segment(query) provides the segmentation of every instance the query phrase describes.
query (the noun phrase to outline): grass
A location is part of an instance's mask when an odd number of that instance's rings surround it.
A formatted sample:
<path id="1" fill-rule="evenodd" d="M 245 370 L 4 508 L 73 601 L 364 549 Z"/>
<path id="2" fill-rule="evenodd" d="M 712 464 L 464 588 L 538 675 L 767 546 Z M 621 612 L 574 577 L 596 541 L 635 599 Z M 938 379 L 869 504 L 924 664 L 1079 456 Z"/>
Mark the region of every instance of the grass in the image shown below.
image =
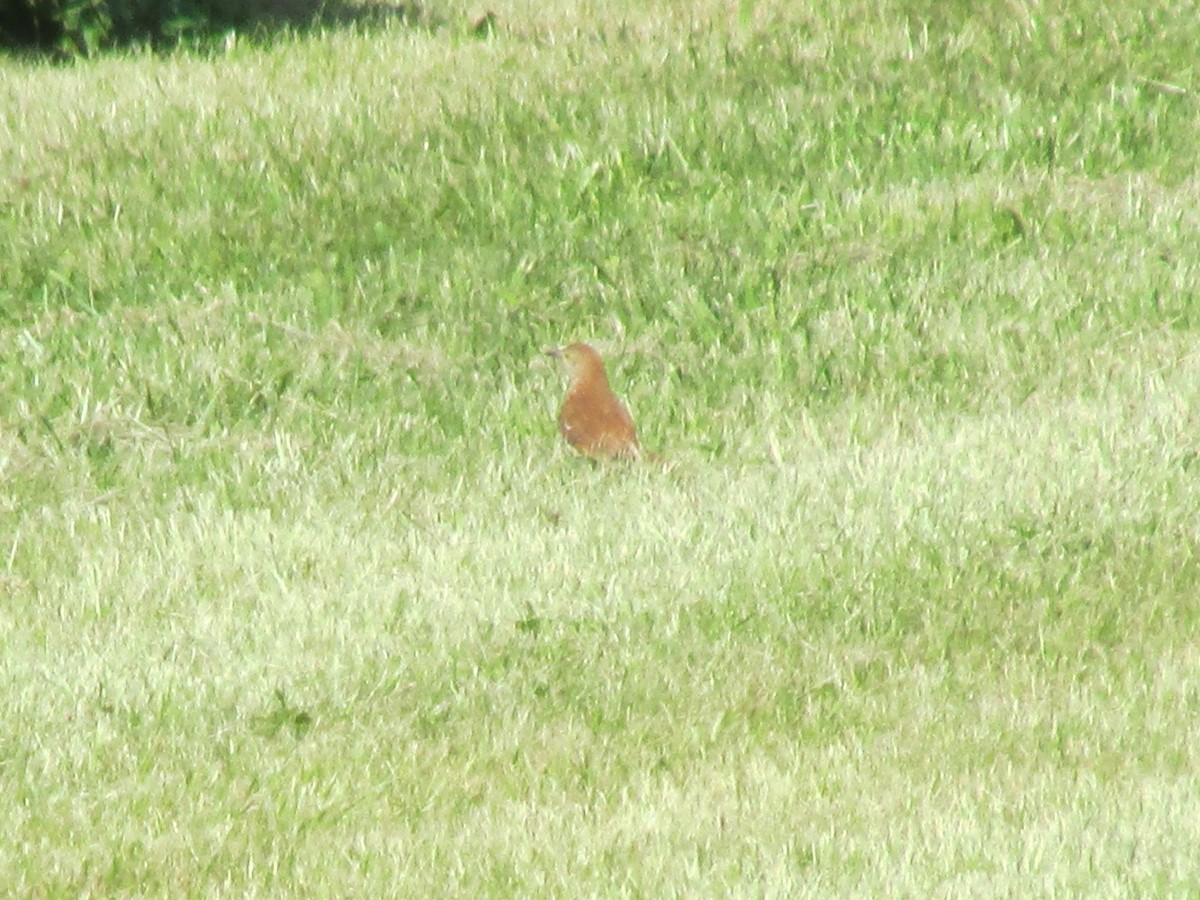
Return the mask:
<path id="1" fill-rule="evenodd" d="M 1189 895 L 1199 889 L 1197 765 L 1200 336 L 1195 9 L 1163 2 L 1104 12 L 1077 2 L 980 10 L 961 3 L 525 4 L 495 3 L 496 33 L 477 40 L 466 6 L 441 5 L 417 28 L 396 21 L 168 55 L 125 53 L 67 66 L 0 62 L 0 348 L 0 660 L 1 882 L 16 894 L 940 896 Z M 565 451 L 553 429 L 561 385 L 539 348 L 577 338 L 597 342 L 649 445 L 670 465 L 594 467 Z"/>

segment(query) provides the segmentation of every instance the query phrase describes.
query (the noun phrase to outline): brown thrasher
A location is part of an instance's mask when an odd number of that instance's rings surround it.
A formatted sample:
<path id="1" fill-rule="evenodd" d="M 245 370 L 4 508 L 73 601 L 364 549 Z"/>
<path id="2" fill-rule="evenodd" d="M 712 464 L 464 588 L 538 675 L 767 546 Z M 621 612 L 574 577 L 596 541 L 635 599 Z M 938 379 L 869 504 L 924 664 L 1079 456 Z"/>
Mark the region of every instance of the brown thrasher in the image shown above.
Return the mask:
<path id="1" fill-rule="evenodd" d="M 610 388 L 602 359 L 598 352 L 586 343 L 573 343 L 564 347 L 549 349 L 545 353 L 560 360 L 568 376 L 568 389 L 558 419 L 559 430 L 568 443 L 581 453 L 593 459 L 638 459 L 642 454 L 633 420 L 626 408 Z"/>

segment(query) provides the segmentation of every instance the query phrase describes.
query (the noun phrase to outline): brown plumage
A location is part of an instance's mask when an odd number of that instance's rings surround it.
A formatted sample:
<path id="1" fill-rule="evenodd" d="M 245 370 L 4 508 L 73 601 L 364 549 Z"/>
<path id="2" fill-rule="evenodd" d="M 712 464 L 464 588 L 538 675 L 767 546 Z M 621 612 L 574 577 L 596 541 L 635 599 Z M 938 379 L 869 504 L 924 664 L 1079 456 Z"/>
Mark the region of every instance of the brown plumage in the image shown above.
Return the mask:
<path id="1" fill-rule="evenodd" d="M 594 459 L 637 459 L 642 454 L 634 423 L 628 411 L 610 387 L 602 359 L 595 349 L 584 343 L 574 343 L 564 347 L 547 350 L 547 354 L 560 360 L 568 376 L 568 390 L 558 418 L 560 434 L 578 451 Z"/>

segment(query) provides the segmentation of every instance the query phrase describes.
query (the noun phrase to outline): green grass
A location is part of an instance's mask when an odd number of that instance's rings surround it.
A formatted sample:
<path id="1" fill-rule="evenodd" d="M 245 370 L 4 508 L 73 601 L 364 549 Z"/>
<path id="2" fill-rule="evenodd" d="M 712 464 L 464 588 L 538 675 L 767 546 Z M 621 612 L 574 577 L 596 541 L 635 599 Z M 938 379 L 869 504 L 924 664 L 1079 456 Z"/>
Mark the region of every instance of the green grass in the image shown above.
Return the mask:
<path id="1" fill-rule="evenodd" d="M 495 4 L 498 33 L 476 40 L 467 6 L 442 4 L 418 28 L 392 24 L 225 45 L 227 53 L 122 54 L 66 66 L 0 61 L 0 639 L 0 883 L 17 895 L 902 896 L 1188 896 L 1200 890 L 1200 733 L 1200 557 L 1200 202 L 1196 8 L 1159 1 L 1108 12 L 1074 0 L 1045 5 L 759 3 Z M 593 466 L 569 454 L 554 431 L 562 384 L 540 347 L 593 339 L 663 466 Z"/>

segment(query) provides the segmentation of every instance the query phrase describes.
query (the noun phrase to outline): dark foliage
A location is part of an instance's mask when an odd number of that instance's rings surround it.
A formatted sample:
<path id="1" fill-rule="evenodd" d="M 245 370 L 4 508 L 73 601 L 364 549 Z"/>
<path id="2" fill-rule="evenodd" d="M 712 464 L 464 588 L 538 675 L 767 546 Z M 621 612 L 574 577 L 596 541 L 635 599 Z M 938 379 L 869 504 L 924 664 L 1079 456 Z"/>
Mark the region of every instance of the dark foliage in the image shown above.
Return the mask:
<path id="1" fill-rule="evenodd" d="M 335 0 L 0 0 L 0 47 L 31 49 L 70 55 L 90 54 L 104 48 L 131 42 L 149 42 L 156 45 L 173 44 L 188 37 L 200 37 L 233 28 L 241 29 L 284 24 L 301 26 L 324 20 L 342 21 L 383 16 L 418 17 L 414 7 L 402 5 L 355 6 Z"/>

